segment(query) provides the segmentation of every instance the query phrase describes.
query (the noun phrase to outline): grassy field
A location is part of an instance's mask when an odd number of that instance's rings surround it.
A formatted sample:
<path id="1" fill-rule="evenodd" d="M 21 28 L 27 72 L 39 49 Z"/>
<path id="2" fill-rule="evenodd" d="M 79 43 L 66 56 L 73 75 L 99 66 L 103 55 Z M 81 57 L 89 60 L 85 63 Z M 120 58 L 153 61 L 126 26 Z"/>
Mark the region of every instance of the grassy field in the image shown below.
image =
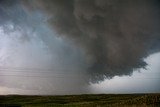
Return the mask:
<path id="1" fill-rule="evenodd" d="M 160 107 L 160 94 L 106 94 L 90 95 L 86 94 L 88 95 L 74 95 L 56 96 L 24 96 L 14 95 L 0 96 L 0 107 Z"/>

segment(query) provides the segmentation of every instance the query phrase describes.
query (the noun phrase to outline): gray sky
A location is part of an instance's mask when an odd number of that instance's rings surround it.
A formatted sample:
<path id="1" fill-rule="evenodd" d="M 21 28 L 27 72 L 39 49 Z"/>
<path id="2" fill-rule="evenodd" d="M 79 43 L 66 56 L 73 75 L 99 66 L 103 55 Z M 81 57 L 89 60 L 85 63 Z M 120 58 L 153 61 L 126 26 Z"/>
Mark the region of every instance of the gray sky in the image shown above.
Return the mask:
<path id="1" fill-rule="evenodd" d="M 160 73 L 159 69 L 160 53 L 156 53 L 156 54 L 151 55 L 145 59 L 146 61 L 149 65 L 148 65 L 146 70 L 142 69 L 138 70 L 135 70 L 132 76 L 125 76 L 119 77 L 117 76 L 110 80 L 108 80 L 108 79 L 98 84 L 92 84 L 89 86 L 88 87 L 88 92 L 86 93 L 91 93 L 95 94 L 102 93 L 140 93 L 159 93 L 160 91 L 159 80 L 160 82 Z M 67 92 L 65 93 L 61 93 L 60 90 L 55 90 L 49 93 L 49 90 L 43 89 L 42 88 L 44 88 L 42 84 L 38 87 L 42 87 L 40 89 L 36 90 L 38 89 L 32 90 L 34 89 L 24 89 L 24 87 L 25 86 L 22 86 L 23 88 L 12 88 L 4 86 L 1 86 L 0 89 L 0 93 L 1 95 L 6 94 L 45 94 L 68 94 Z M 42 80 L 41 82 L 45 83 L 44 79 L 43 78 L 39 78 L 37 83 L 39 83 L 41 79 Z M 27 84 L 23 82 L 23 85 Z M 30 81 L 29 83 L 31 85 L 32 85 Z M 49 82 L 48 79 L 46 82 Z M 53 86 L 52 89 L 54 89 Z M 45 92 L 46 91 L 48 92 Z"/>
<path id="2" fill-rule="evenodd" d="M 160 88 L 158 84 L 160 80 L 159 64 L 160 56 L 159 52 L 160 48 L 160 13 L 159 4 L 158 0 L 149 1 L 151 0 L 131 0 L 129 1 L 125 0 L 119 1 L 121 0 L 71 0 L 66 2 L 66 0 L 22 0 L 24 1 L 16 0 L 2 0 L 0 3 L 0 94 L 70 94 L 93 93 L 127 93 L 160 92 Z"/>
<path id="3" fill-rule="evenodd" d="M 145 69 L 135 70 L 132 76 L 125 76 L 119 77 L 117 76 L 110 80 L 106 80 L 99 84 L 93 84 L 91 85 L 91 89 L 93 93 L 158 93 L 160 92 L 160 88 L 159 84 L 160 80 L 160 70 L 159 72 L 160 66 L 159 67 L 160 61 L 160 53 L 155 53 L 157 54 L 153 54 L 146 58 L 145 60 L 148 64 L 146 71 Z"/>

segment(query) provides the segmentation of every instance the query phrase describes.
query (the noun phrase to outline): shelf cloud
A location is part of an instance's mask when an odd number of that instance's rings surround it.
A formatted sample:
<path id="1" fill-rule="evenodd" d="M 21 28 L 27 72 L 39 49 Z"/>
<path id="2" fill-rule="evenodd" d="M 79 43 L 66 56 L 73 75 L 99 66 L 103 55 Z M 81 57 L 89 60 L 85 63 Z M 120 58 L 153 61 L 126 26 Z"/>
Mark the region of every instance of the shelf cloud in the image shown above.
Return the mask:
<path id="1" fill-rule="evenodd" d="M 160 30 L 159 32 L 160 24 L 160 4 L 158 0 L 128 0 L 68 0 L 70 1 L 62 0 L 26 0 L 22 2 L 30 11 L 39 10 L 43 12 L 48 18 L 47 21 L 50 27 L 56 32 L 59 37 L 73 42 L 73 45 L 82 50 L 85 54 L 88 68 L 86 70 L 90 77 L 88 81 L 97 82 L 101 81 L 107 78 L 111 78 L 115 76 L 127 75 L 131 75 L 134 69 L 145 68 L 147 64 L 143 59 L 152 53 L 158 52 L 160 48 Z"/>

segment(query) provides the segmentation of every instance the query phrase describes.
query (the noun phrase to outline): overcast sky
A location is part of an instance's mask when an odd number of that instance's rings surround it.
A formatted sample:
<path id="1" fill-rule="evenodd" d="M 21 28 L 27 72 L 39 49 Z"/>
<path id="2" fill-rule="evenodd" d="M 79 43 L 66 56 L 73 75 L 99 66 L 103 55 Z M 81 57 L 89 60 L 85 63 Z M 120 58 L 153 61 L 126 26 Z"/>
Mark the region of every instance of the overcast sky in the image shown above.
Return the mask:
<path id="1" fill-rule="evenodd" d="M 70 1 L 62 0 L 1 0 L 0 3 L 0 94 L 42 94 L 40 95 L 49 94 L 72 94 L 95 93 L 153 93 L 160 92 L 160 87 L 158 84 L 160 81 L 160 73 L 159 68 L 160 62 L 160 30 L 159 32 L 160 24 L 160 5 L 158 0 L 129 0 L 131 1 L 123 0 L 68 0 Z"/>

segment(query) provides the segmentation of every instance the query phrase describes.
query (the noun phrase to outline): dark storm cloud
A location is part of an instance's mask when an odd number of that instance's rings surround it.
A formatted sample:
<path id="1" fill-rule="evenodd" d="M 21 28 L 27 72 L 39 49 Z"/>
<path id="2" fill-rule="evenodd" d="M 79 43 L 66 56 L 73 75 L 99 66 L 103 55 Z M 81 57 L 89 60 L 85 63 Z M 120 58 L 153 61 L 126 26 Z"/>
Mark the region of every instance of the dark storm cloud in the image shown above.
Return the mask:
<path id="1" fill-rule="evenodd" d="M 13 7 L 19 2 L 16 0 L 0 0 L 0 24 L 7 22 L 5 21 L 10 21 L 13 16 L 13 11 L 10 10 L 14 8 Z"/>
<path id="2" fill-rule="evenodd" d="M 73 41 L 77 46 L 84 50 L 87 58 L 89 69 L 88 67 L 88 72 L 91 77 L 92 82 L 97 82 L 102 80 L 107 77 L 107 78 L 111 78 L 114 76 L 129 75 L 133 73 L 133 69 L 141 68 L 145 68 L 146 64 L 142 59 L 152 53 L 159 51 L 160 47 L 160 15 L 159 0 L 33 0 L 26 0 L 23 4 L 27 4 L 30 9 L 39 9 L 44 12 L 49 17 L 48 22 L 53 29 L 57 32 L 60 37 Z"/>

